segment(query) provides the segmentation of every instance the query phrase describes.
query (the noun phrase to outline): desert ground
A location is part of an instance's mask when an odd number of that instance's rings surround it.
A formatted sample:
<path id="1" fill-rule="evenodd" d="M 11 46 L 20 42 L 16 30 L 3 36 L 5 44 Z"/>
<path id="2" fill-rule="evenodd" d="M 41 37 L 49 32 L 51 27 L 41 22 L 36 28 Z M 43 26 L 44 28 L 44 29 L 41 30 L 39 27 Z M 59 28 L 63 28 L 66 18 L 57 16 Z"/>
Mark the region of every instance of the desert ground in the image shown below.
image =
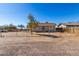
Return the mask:
<path id="1" fill-rule="evenodd" d="M 74 34 L 64 33 L 33 33 L 32 35 L 28 32 L 9 32 L 5 33 L 0 33 L 0 56 L 79 56 L 79 36 Z"/>

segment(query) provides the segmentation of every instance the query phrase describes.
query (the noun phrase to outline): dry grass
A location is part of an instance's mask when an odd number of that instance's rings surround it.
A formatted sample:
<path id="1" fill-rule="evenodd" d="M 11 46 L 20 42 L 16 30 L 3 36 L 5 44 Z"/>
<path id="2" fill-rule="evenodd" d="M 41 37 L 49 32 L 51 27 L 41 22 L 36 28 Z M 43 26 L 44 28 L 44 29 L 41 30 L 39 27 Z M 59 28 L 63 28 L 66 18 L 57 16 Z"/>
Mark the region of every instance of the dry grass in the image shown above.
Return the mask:
<path id="1" fill-rule="evenodd" d="M 61 33 L 35 33 L 32 35 L 28 32 L 16 32 L 18 33 L 14 32 L 10 32 L 8 33 L 2 33 L 0 39 L 0 55 L 11 56 L 21 56 L 19 55 L 24 56 L 31 56 L 29 55 L 34 56 L 38 56 L 36 55 L 41 56 L 39 55 L 43 56 L 47 56 L 45 55 L 50 56 L 57 55 L 55 56 L 60 55 L 58 56 L 63 55 L 79 55 L 79 37 L 77 36 L 74 35 L 76 34 Z"/>

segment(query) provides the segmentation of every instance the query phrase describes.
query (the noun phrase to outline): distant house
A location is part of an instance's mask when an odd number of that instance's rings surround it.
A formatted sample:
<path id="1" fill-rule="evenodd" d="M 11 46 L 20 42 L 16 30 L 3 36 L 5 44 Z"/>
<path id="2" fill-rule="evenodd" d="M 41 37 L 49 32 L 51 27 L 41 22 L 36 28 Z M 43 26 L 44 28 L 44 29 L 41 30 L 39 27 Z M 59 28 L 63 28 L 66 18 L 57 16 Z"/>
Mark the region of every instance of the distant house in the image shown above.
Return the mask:
<path id="1" fill-rule="evenodd" d="M 55 23 L 51 23 L 45 22 L 47 23 L 38 23 L 38 26 L 37 27 L 32 29 L 33 32 L 51 32 L 55 30 L 56 23 L 55 25 Z"/>
<path id="2" fill-rule="evenodd" d="M 64 28 L 79 28 L 79 22 L 69 22 L 67 23 L 61 23 L 57 26 L 59 27 Z"/>
<path id="3" fill-rule="evenodd" d="M 57 27 L 64 29 L 64 31 L 69 32 L 79 32 L 79 22 L 70 22 L 66 23 L 62 23 L 58 25 L 60 26 Z"/>
<path id="4" fill-rule="evenodd" d="M 61 24 L 58 25 L 54 28 L 56 28 L 56 32 L 64 32 L 65 25 Z"/>

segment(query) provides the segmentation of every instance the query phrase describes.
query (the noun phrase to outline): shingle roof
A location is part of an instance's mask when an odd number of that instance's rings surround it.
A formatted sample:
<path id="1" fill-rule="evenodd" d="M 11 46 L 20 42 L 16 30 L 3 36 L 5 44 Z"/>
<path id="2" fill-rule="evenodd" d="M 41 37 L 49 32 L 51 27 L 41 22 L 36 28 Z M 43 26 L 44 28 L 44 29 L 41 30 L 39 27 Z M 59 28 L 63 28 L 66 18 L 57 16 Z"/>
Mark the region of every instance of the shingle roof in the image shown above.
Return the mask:
<path id="1" fill-rule="evenodd" d="M 55 26 L 55 24 L 53 23 L 38 23 L 38 26 Z"/>
<path id="2" fill-rule="evenodd" d="M 65 25 L 79 25 L 79 22 L 70 22 L 68 23 L 62 23 Z"/>

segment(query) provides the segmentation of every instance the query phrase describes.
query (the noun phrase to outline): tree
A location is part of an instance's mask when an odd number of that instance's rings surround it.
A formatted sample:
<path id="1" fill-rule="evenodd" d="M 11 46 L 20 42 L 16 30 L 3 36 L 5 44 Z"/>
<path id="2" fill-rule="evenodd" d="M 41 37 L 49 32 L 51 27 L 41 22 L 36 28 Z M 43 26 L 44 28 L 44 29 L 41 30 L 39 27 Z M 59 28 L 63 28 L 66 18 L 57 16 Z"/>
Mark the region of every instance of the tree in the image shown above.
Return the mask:
<path id="1" fill-rule="evenodd" d="M 17 29 L 16 26 L 12 25 L 14 24 L 9 24 L 11 25 L 4 26 L 4 29 L 8 31 L 15 31 Z"/>
<path id="2" fill-rule="evenodd" d="M 24 30 L 22 29 L 26 27 L 25 26 L 21 24 L 22 25 L 18 25 L 18 27 L 21 29 L 19 30 Z"/>
<path id="3" fill-rule="evenodd" d="M 38 22 L 35 20 L 34 15 L 33 17 L 30 13 L 28 17 L 29 20 L 28 27 L 32 35 L 32 29 L 36 28 L 38 26 Z"/>

